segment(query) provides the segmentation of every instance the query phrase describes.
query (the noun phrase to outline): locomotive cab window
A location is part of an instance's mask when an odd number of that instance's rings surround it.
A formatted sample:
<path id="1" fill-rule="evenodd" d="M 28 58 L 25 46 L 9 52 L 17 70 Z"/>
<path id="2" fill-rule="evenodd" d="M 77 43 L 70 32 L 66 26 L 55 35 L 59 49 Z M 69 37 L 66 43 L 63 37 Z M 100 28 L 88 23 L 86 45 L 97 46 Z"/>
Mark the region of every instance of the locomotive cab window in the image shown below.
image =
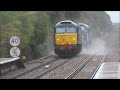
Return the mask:
<path id="1" fill-rule="evenodd" d="M 64 33 L 65 33 L 65 27 L 57 27 L 55 31 L 56 31 L 57 34 Z"/>
<path id="2" fill-rule="evenodd" d="M 57 34 L 70 33 L 76 33 L 77 31 L 77 27 L 73 25 L 69 25 L 65 24 L 67 25 L 61 25 L 56 27 L 55 30 L 56 35 Z"/>
<path id="3" fill-rule="evenodd" d="M 66 32 L 69 33 L 76 33 L 76 29 L 78 28 L 75 27 L 66 27 Z"/>

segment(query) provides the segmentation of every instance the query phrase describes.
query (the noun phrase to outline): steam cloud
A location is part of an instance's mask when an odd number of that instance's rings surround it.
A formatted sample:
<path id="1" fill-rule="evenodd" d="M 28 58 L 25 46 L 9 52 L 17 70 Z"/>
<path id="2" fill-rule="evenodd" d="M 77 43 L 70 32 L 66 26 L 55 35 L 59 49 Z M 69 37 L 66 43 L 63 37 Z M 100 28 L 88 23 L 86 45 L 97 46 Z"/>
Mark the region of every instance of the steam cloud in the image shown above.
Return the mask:
<path id="1" fill-rule="evenodd" d="M 83 48 L 81 54 L 90 54 L 91 55 L 95 53 L 98 55 L 104 55 L 106 50 L 106 42 L 103 40 L 99 38 L 94 38 L 96 39 L 93 39 L 90 45 L 89 44 L 87 48 L 83 46 Z"/>

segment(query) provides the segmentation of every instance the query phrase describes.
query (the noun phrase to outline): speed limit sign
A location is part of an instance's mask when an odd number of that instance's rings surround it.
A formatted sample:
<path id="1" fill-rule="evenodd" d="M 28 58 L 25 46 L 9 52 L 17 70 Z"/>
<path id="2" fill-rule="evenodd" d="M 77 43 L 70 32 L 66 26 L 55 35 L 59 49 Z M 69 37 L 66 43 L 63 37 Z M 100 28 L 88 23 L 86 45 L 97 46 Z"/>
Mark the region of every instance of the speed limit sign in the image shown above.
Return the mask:
<path id="1" fill-rule="evenodd" d="M 10 55 L 13 57 L 18 57 L 20 54 L 20 49 L 17 47 L 12 47 L 10 50 Z"/>
<path id="2" fill-rule="evenodd" d="M 19 37 L 15 36 L 12 36 L 10 39 L 10 44 L 13 46 L 18 46 L 20 42 L 20 41 Z"/>

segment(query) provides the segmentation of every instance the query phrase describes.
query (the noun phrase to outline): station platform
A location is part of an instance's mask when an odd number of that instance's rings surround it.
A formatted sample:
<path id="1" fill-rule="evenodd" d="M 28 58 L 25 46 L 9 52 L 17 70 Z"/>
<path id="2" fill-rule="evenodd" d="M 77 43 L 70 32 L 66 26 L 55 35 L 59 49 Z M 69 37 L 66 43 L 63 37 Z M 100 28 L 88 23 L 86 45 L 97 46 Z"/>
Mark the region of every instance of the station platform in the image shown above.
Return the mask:
<path id="1" fill-rule="evenodd" d="M 25 68 L 24 64 L 22 62 L 19 57 L 17 58 L 0 58 L 0 77 L 3 71 L 4 72 L 5 70 L 9 71 L 7 70 L 12 70 L 10 69 L 14 66 L 18 68 Z"/>
<path id="2" fill-rule="evenodd" d="M 93 79 L 120 79 L 120 62 L 106 62 L 102 63 L 102 64 L 96 74 Z"/>
<path id="3" fill-rule="evenodd" d="M 19 59 L 20 58 L 0 58 L 0 65 L 7 63 L 12 62 Z"/>

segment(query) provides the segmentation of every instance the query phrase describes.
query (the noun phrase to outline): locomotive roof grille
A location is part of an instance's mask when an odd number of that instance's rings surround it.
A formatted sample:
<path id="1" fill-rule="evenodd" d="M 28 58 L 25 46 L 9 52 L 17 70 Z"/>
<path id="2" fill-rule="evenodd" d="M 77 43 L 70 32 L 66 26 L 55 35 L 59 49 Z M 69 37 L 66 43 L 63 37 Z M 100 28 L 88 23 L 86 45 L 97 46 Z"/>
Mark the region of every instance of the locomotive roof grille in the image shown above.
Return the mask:
<path id="1" fill-rule="evenodd" d="M 61 21 L 56 24 L 57 27 L 60 23 L 61 24 L 69 23 L 74 25 L 77 26 L 77 24 L 69 20 L 63 20 L 65 21 Z"/>

